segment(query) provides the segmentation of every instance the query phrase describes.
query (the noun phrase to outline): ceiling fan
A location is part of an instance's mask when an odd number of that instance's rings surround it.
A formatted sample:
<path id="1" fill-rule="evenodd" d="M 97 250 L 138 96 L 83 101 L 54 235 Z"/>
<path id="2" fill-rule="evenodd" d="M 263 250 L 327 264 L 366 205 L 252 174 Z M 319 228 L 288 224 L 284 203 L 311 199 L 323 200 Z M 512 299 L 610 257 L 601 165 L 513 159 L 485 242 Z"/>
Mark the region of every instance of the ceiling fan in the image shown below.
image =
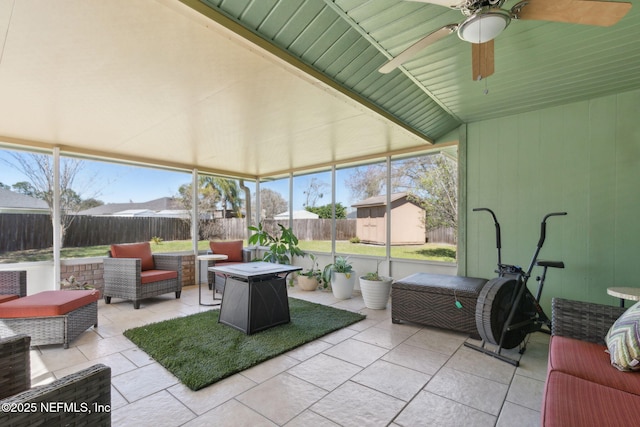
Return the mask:
<path id="1" fill-rule="evenodd" d="M 603 26 L 615 25 L 631 8 L 631 3 L 625 2 L 582 0 L 524 0 L 517 3 L 509 10 L 501 8 L 506 0 L 409 0 L 438 5 L 460 10 L 467 17 L 460 23 L 448 24 L 422 38 L 397 56 L 386 63 L 378 70 L 382 73 L 389 73 L 417 54 L 421 50 L 456 31 L 460 39 L 472 43 L 472 68 L 474 80 L 480 80 L 494 73 L 494 40 L 509 24 L 513 20 L 537 20 Z"/>

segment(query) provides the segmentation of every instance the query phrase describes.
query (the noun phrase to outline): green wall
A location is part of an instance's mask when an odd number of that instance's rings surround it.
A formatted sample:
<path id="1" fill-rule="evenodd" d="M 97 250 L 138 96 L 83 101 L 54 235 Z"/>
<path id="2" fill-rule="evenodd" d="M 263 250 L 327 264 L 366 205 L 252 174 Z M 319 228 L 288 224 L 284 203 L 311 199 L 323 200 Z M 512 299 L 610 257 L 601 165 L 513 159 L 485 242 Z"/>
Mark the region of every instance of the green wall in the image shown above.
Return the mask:
<path id="1" fill-rule="evenodd" d="M 550 316 L 550 298 L 559 297 L 615 305 L 618 300 L 605 294 L 608 286 L 640 287 L 640 90 L 576 103 L 467 125 L 465 139 L 461 138 L 461 150 L 466 150 L 466 202 L 462 218 L 466 232 L 466 249 L 463 275 L 495 278 L 496 255 L 494 226 L 490 214 L 471 212 L 474 207 L 489 207 L 495 211 L 502 228 L 503 262 L 528 266 L 535 248 L 542 218 L 547 212 L 566 211 L 568 216 L 549 218 L 547 230 L 547 238 L 539 259 L 565 261 L 565 270 L 549 269 L 542 298 L 543 306 Z M 536 287 L 535 276 L 540 269 L 535 268 L 529 285 L 532 290 Z"/>

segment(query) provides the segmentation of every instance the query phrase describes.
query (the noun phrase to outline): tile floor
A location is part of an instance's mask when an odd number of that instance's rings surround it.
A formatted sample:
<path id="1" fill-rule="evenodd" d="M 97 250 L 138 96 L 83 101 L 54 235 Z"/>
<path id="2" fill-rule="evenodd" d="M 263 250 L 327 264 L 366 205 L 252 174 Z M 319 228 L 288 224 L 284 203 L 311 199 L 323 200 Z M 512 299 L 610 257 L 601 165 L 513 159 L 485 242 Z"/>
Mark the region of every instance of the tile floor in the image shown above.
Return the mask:
<path id="1" fill-rule="evenodd" d="M 290 296 L 367 314 L 366 319 L 196 392 L 191 391 L 121 334 L 128 328 L 211 309 L 198 305 L 198 287 L 185 288 L 179 301 L 168 295 L 143 302 L 139 310 L 134 310 L 130 302 L 116 300 L 109 305 L 99 302 L 99 327 L 86 332 L 66 350 L 59 346 L 45 346 L 32 350 L 32 381 L 34 385 L 47 382 L 96 363 L 104 363 L 112 368 L 112 425 L 120 426 L 341 426 L 538 426 L 547 360 L 548 336 L 539 333 L 532 335 L 518 368 L 462 346 L 467 335 L 411 324 L 394 325 L 390 320 L 390 306 L 385 310 L 367 310 L 359 296 L 343 301 L 335 300 L 330 292 L 305 292 L 290 287 Z"/>

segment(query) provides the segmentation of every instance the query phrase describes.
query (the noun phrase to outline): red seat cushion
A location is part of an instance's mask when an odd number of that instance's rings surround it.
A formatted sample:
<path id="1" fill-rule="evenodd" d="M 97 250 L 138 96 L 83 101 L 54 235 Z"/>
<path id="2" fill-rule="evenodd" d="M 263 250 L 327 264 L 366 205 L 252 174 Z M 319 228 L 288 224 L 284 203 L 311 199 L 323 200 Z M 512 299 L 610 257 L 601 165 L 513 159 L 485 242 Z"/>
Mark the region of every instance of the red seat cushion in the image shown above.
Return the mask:
<path id="1" fill-rule="evenodd" d="M 141 273 L 141 283 L 144 284 L 155 282 L 163 280 L 167 280 L 174 279 L 178 277 L 178 272 L 171 270 L 147 270 L 142 272 Z"/>
<path id="2" fill-rule="evenodd" d="M 98 300 L 100 295 L 98 290 L 83 290 L 63 291 L 46 291 L 0 304 L 0 318 L 11 318 L 34 317 L 53 316 L 62 315 Z"/>
<path id="3" fill-rule="evenodd" d="M 141 271 L 149 270 L 153 270 L 155 266 L 149 242 L 142 242 L 144 243 L 124 244 L 113 244 L 110 248 L 112 258 L 137 258 L 141 259 Z"/>
<path id="4" fill-rule="evenodd" d="M 228 256 L 227 262 L 243 262 L 243 256 L 242 252 L 243 246 L 243 240 L 238 240 L 236 241 L 210 241 L 210 245 L 211 251 L 215 254 L 223 254 Z"/>
<path id="5" fill-rule="evenodd" d="M 551 336 L 548 370 L 556 370 L 593 382 L 635 394 L 640 396 L 640 372 L 622 372 L 611 365 L 609 353 L 605 353 L 606 347 L 601 345 L 560 336 Z"/>
<path id="6" fill-rule="evenodd" d="M 0 295 L 0 303 L 2 303 L 13 300 L 19 298 L 19 296 L 17 295 Z"/>
<path id="7" fill-rule="evenodd" d="M 626 426 L 638 425 L 638 413 L 636 408 L 640 407 L 640 396 L 628 393 L 592 382 L 558 371 L 551 371 L 548 375 L 544 391 L 541 416 L 542 426 L 547 427 Z"/>

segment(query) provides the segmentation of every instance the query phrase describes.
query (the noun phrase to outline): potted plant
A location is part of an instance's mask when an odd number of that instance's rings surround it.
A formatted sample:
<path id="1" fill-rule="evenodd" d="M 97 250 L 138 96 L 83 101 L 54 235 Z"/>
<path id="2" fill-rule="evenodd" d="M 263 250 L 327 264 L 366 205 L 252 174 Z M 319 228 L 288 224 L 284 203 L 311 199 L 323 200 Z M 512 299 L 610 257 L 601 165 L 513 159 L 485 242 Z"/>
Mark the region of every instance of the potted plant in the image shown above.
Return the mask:
<path id="1" fill-rule="evenodd" d="M 370 309 L 385 309 L 389 298 L 393 278 L 379 275 L 378 270 L 380 262 L 378 262 L 376 266 L 376 271 L 367 273 L 359 278 L 360 282 L 360 287 L 364 302 L 366 307 Z"/>
<path id="2" fill-rule="evenodd" d="M 356 273 L 353 269 L 352 266 L 347 257 L 338 256 L 333 264 L 328 264 L 324 269 L 322 275 L 322 280 L 326 283 L 330 283 L 334 297 L 338 299 L 346 299 L 351 298 L 355 283 Z"/>
<path id="3" fill-rule="evenodd" d="M 316 290 L 319 284 L 319 278 L 322 273 L 318 266 L 317 257 L 313 254 L 309 254 L 312 264 L 311 268 L 298 273 L 297 278 L 298 286 L 303 290 L 308 291 L 312 291 Z"/>
<path id="4" fill-rule="evenodd" d="M 69 278 L 63 279 L 60 284 L 62 290 L 89 290 L 94 289 L 94 286 L 90 285 L 86 282 L 82 283 L 77 280 L 75 276 L 71 275 Z"/>
<path id="5" fill-rule="evenodd" d="M 279 236 L 272 235 L 264 228 L 262 222 L 257 227 L 253 226 L 247 227 L 255 233 L 249 237 L 248 241 L 249 245 L 268 246 L 268 250 L 264 253 L 262 261 L 290 265 L 292 261 L 293 256 L 299 256 L 303 257 L 305 254 L 298 246 L 298 239 L 293 232 L 291 228 L 286 228 L 282 225 L 278 224 L 281 231 Z"/>

